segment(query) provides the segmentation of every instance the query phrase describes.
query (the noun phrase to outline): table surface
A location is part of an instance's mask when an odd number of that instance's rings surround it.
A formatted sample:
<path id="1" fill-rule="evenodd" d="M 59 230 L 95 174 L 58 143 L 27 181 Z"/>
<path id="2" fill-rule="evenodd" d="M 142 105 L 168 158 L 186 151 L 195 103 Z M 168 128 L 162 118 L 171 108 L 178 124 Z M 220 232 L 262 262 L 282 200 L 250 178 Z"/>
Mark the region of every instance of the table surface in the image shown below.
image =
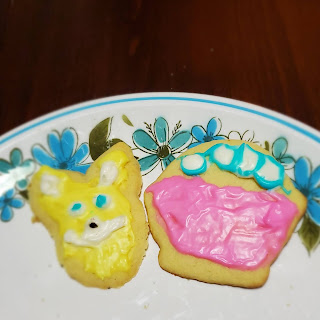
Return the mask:
<path id="1" fill-rule="evenodd" d="M 267 0 L 251 1 L 247 0 L 227 1 L 202 0 L 160 1 L 126 0 L 28 1 L 2 0 L 0 6 L 0 134 L 36 117 L 81 101 L 125 93 L 170 91 L 203 93 L 237 99 L 263 106 L 295 118 L 315 128 L 320 130 L 320 0 Z"/>

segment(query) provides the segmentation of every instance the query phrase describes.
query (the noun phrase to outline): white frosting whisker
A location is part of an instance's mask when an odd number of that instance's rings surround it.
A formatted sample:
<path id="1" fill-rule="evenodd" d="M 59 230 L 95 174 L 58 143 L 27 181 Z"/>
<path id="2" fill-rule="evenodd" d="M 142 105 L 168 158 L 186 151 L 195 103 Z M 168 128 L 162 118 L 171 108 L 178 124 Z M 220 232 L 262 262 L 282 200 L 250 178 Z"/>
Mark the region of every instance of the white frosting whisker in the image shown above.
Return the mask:
<path id="1" fill-rule="evenodd" d="M 84 232 L 80 236 L 73 230 L 68 230 L 64 235 L 64 241 L 78 246 L 92 247 L 96 247 L 102 241 L 111 235 L 115 231 L 123 227 L 127 224 L 127 220 L 126 216 L 122 215 L 110 220 L 102 221 L 97 217 L 94 217 L 88 220 L 86 224 Z"/>

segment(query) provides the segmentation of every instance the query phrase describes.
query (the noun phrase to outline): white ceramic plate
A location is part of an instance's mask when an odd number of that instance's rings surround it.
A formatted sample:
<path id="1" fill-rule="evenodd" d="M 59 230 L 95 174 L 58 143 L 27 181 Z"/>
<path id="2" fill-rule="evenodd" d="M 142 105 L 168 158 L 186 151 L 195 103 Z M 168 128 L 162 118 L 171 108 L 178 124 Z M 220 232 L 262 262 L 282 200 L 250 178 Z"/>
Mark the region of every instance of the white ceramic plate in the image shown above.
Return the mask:
<path id="1" fill-rule="evenodd" d="M 253 141 L 267 148 L 285 167 L 287 172 L 309 198 L 308 214 L 304 221 L 303 239 L 309 243 L 309 248 L 315 247 L 319 221 L 320 169 L 320 135 L 318 131 L 285 116 L 247 103 L 217 97 L 191 94 L 163 93 L 148 93 L 113 97 L 83 103 L 52 113 L 28 123 L 0 137 L 0 210 L 1 214 L 0 229 L 0 319 L 203 319 L 318 319 L 318 294 L 320 290 L 320 249 L 315 249 L 310 255 L 296 232 L 271 269 L 270 277 L 265 286 L 259 289 L 244 289 L 202 283 L 173 276 L 160 268 L 157 261 L 158 248 L 150 235 L 148 251 L 137 276 L 120 289 L 103 290 L 84 287 L 68 277 L 56 260 L 54 244 L 42 224 L 31 224 L 32 214 L 27 203 L 25 189 L 33 172 L 44 162 L 70 169 L 84 171 L 92 161 L 90 153 L 99 151 L 88 147 L 90 132 L 95 128 L 95 134 L 104 135 L 106 140 L 121 139 L 131 146 L 135 155 L 141 159 L 151 155 L 144 163 L 144 189 L 161 173 L 162 167 L 190 143 L 226 137 Z M 169 136 L 165 137 L 164 146 L 170 146 L 169 139 L 181 131 L 188 132 L 193 141 L 182 141 L 179 146 L 167 148 L 167 156 L 164 160 L 155 152 L 148 148 L 148 143 L 142 139 L 144 134 L 132 135 L 140 128 L 152 137 L 155 121 L 161 117 L 165 119 L 169 128 Z M 95 126 L 104 120 L 104 129 Z M 59 143 L 49 145 L 54 140 Z M 65 150 L 63 155 L 59 149 Z"/>

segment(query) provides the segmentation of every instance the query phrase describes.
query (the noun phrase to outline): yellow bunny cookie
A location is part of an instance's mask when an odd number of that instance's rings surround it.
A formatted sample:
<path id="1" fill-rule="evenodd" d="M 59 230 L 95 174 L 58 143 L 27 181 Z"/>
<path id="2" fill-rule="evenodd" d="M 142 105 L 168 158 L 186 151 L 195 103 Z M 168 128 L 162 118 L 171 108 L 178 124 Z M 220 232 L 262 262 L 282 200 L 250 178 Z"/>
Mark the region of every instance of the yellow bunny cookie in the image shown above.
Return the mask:
<path id="1" fill-rule="evenodd" d="M 103 154 L 92 164 L 85 175 L 77 172 L 53 169 L 44 165 L 33 177 L 29 189 L 30 204 L 36 219 L 44 224 L 55 241 L 58 259 L 70 276 L 86 286 L 103 288 L 120 287 L 134 277 L 138 271 L 148 245 L 147 239 L 149 230 L 145 217 L 143 206 L 139 199 L 142 182 L 139 165 L 128 146 L 123 143 L 118 143 Z"/>

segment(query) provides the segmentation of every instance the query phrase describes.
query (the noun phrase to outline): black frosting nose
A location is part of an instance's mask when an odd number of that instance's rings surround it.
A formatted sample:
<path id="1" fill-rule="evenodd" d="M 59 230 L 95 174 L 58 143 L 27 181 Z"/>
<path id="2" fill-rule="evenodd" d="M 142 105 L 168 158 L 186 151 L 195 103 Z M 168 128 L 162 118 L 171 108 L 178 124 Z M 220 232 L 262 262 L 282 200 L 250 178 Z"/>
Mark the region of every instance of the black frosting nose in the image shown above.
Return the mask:
<path id="1" fill-rule="evenodd" d="M 90 228 L 97 228 L 98 226 L 95 222 L 91 222 L 89 225 Z"/>

